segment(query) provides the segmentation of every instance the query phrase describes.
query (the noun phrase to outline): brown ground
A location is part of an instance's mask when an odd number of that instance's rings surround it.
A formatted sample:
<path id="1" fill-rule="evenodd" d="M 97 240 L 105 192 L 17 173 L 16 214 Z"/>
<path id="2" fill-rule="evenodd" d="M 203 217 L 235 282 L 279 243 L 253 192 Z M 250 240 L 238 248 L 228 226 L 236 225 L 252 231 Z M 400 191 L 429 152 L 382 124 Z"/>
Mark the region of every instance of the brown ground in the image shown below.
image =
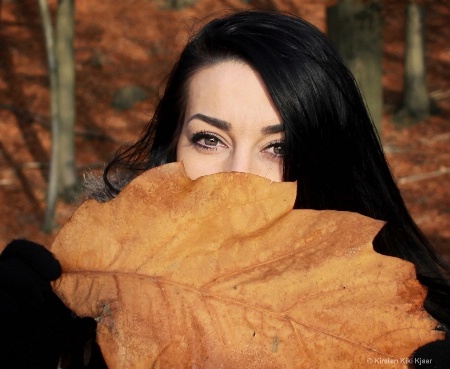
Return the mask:
<path id="1" fill-rule="evenodd" d="M 80 175 L 89 168 L 98 169 L 107 161 L 120 144 L 132 140 L 151 114 L 161 81 L 168 71 L 191 30 L 198 20 L 213 12 L 220 14 L 226 9 L 241 9 L 247 6 L 242 0 L 198 0 L 196 6 L 177 11 L 161 8 L 156 0 L 129 0 L 123 1 L 91 0 L 76 2 L 77 138 L 77 158 Z M 56 234 L 44 234 L 39 229 L 43 216 L 49 153 L 49 101 L 46 62 L 37 1 L 29 0 L 4 0 L 1 12 L 0 65 L 0 203 L 3 209 L 0 218 L 0 246 L 13 238 L 24 237 L 49 245 Z M 450 194 L 449 190 L 450 146 L 450 29 L 448 22 L 450 15 L 450 3 L 446 0 L 427 1 L 427 41 L 429 76 L 429 88 L 440 110 L 440 114 L 409 128 L 397 129 L 391 121 L 392 114 L 401 99 L 404 17 L 403 8 L 407 0 L 386 0 L 383 11 L 385 44 L 384 72 L 385 112 L 382 135 L 389 161 L 412 215 L 443 256 L 450 262 Z M 277 0 L 278 8 L 301 15 L 324 30 L 324 0 Z M 131 111 L 119 112 L 111 106 L 114 90 L 133 83 L 137 84 L 151 92 L 153 97 L 148 101 L 136 104 Z M 58 207 L 58 224 L 63 225 L 77 206 L 60 203 Z"/>

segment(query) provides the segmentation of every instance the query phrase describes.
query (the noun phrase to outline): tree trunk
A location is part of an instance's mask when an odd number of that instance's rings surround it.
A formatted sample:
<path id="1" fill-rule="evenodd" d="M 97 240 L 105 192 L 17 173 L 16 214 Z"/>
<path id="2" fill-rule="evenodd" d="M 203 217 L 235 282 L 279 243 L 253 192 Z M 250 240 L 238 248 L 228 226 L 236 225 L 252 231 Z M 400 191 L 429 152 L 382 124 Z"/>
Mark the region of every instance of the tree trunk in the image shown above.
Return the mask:
<path id="1" fill-rule="evenodd" d="M 42 227 L 44 231 L 51 232 L 55 225 L 54 221 L 57 201 L 60 194 L 67 199 L 72 199 L 77 187 L 77 180 L 75 164 L 75 143 L 74 136 L 75 114 L 75 74 L 73 44 L 74 32 L 74 0 L 59 0 L 57 15 L 57 36 L 55 41 L 50 13 L 47 0 L 39 0 L 39 4 L 45 40 L 50 82 L 51 110 L 51 128 L 52 140 L 50 166 L 47 193 L 46 209 Z"/>
<path id="2" fill-rule="evenodd" d="M 44 34 L 46 49 L 49 74 L 50 84 L 51 110 L 51 132 L 52 136 L 51 155 L 47 193 L 46 209 L 44 217 L 44 221 L 42 227 L 44 231 L 51 232 L 54 227 L 54 219 L 57 199 L 58 197 L 58 182 L 59 176 L 57 159 L 59 155 L 59 120 L 58 101 L 57 62 L 55 56 L 53 30 L 47 0 L 39 0 L 39 6 Z"/>
<path id="3" fill-rule="evenodd" d="M 76 113 L 75 94 L 75 73 L 74 50 L 73 44 L 74 36 L 74 0 L 60 0 L 57 10 L 56 21 L 56 52 L 58 76 L 58 98 L 60 129 L 58 139 L 60 147 L 59 157 L 57 157 L 60 177 L 59 179 L 58 194 L 67 201 L 73 200 L 78 187 L 78 180 L 76 172 L 75 149 L 75 138 L 74 134 L 75 130 Z"/>
<path id="4" fill-rule="evenodd" d="M 163 3 L 166 7 L 172 9 L 179 10 L 186 6 L 191 5 L 196 1 L 194 0 L 164 0 Z"/>
<path id="5" fill-rule="evenodd" d="M 425 35 L 424 8 L 415 2 L 410 2 L 406 8 L 406 26 L 405 59 L 404 91 L 403 106 L 403 115 L 411 118 L 416 121 L 426 118 L 430 113 L 430 96 L 428 90 L 426 78 L 425 45 Z"/>
<path id="6" fill-rule="evenodd" d="M 379 133 L 381 132 L 382 110 L 383 106 L 382 97 L 382 55 L 381 10 L 381 0 L 341 0 L 327 9 L 327 27 L 329 36 L 335 44 L 347 65 L 355 76 L 371 116 Z"/>

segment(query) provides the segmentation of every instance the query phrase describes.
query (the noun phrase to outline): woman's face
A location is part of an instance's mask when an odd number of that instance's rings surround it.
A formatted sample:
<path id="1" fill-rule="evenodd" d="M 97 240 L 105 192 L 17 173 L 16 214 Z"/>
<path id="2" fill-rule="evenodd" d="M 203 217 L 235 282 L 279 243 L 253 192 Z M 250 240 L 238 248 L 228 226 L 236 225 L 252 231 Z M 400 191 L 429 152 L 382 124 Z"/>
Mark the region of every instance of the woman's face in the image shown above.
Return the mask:
<path id="1" fill-rule="evenodd" d="M 188 86 L 188 98 L 184 121 L 177 148 L 177 161 L 182 161 L 190 178 L 195 179 L 201 176 L 221 172 L 229 172 L 233 171 L 250 173 L 265 177 L 273 181 L 282 181 L 284 134 L 281 118 L 259 75 L 246 64 L 236 61 L 227 61 L 203 68 L 193 75 Z"/>

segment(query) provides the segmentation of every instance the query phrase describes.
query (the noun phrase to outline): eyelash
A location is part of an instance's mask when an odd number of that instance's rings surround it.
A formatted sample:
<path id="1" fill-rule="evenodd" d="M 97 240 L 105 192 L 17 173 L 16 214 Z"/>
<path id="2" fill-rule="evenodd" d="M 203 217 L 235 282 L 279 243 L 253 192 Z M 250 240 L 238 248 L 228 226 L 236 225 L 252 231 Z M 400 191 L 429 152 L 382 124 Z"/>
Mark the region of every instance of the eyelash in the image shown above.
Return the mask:
<path id="1" fill-rule="evenodd" d="M 218 146 L 212 146 L 206 145 L 199 143 L 202 139 L 215 139 L 218 141 L 218 145 L 221 144 L 227 146 L 219 136 L 210 132 L 205 131 L 201 131 L 193 134 L 189 139 L 189 140 L 193 145 L 202 150 L 211 150 L 216 151 Z M 276 140 L 268 143 L 268 144 L 264 149 L 265 152 L 269 148 L 273 148 L 279 146 L 284 151 L 284 141 Z M 279 158 L 284 156 L 284 153 L 282 154 L 272 153 L 266 152 L 269 155 Z"/>
<path id="2" fill-rule="evenodd" d="M 267 153 L 270 155 L 277 157 L 282 157 L 284 156 L 284 145 L 285 147 L 284 141 L 277 140 L 275 141 L 271 141 L 265 148 L 265 150 L 279 146 L 281 147 L 281 149 L 283 152 L 282 154 L 272 153 Z"/>
<path id="3" fill-rule="evenodd" d="M 217 150 L 217 146 L 211 146 L 198 143 L 203 139 L 211 139 L 211 138 L 215 139 L 220 143 L 221 143 L 226 146 L 220 138 L 216 135 L 206 131 L 199 131 L 201 132 L 194 133 L 189 139 L 190 142 L 198 148 L 205 150 Z"/>

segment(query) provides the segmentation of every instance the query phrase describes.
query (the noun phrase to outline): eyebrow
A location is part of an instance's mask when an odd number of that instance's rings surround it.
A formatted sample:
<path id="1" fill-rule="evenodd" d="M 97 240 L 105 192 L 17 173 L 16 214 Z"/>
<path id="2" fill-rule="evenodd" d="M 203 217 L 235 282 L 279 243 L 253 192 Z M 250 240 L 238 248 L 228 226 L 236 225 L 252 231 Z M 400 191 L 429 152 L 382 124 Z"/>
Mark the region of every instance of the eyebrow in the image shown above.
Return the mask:
<path id="1" fill-rule="evenodd" d="M 199 113 L 192 115 L 188 120 L 187 123 L 195 119 L 198 119 L 203 121 L 215 127 L 226 131 L 230 131 L 231 129 L 231 124 L 225 121 Z"/>
<path id="2" fill-rule="evenodd" d="M 273 125 L 267 126 L 261 129 L 261 132 L 264 134 L 273 134 L 280 133 L 284 132 L 284 125 L 282 124 L 277 124 Z"/>
<path id="3" fill-rule="evenodd" d="M 193 115 L 188 119 L 187 124 L 193 120 L 198 119 L 207 123 L 219 129 L 226 131 L 230 131 L 232 127 L 230 123 L 220 119 L 212 117 L 199 113 Z M 274 125 L 267 126 L 261 129 L 261 133 L 266 134 L 272 134 L 284 132 L 284 126 L 281 124 L 276 124 Z"/>

